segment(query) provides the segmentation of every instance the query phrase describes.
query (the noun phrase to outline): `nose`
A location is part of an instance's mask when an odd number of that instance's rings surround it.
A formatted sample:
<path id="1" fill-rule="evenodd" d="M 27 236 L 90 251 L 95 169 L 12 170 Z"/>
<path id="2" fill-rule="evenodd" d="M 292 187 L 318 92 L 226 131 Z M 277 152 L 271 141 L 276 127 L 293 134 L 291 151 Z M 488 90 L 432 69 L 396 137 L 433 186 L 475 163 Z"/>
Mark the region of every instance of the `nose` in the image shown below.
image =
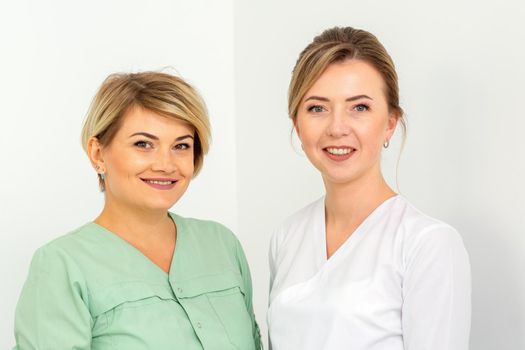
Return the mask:
<path id="1" fill-rule="evenodd" d="M 152 170 L 155 171 L 167 173 L 167 174 L 177 172 L 177 166 L 176 157 L 170 149 L 166 150 L 161 149 L 156 152 L 154 160 L 152 166 Z"/>
<path id="2" fill-rule="evenodd" d="M 329 122 L 327 126 L 327 134 L 332 137 L 339 138 L 347 135 L 351 133 L 350 119 L 343 110 L 335 109 L 331 115 Z"/>

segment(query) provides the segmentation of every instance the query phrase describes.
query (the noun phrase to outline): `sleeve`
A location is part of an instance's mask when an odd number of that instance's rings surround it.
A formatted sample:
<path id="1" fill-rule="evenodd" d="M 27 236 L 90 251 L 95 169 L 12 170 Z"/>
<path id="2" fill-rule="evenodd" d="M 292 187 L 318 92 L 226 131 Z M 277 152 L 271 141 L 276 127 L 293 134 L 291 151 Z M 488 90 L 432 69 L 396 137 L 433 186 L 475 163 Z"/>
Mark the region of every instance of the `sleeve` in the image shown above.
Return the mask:
<path id="1" fill-rule="evenodd" d="M 41 350 L 77 350 L 90 349 L 92 320 L 90 313 L 84 301 L 87 297 L 87 289 L 82 281 L 78 268 L 61 253 L 44 247 L 36 252 L 31 263 L 29 273 L 17 305 L 15 315 L 15 337 L 18 350 L 36 349 Z"/>
<path id="2" fill-rule="evenodd" d="M 471 282 L 469 258 L 459 234 L 452 228 L 448 226 L 439 226 L 428 229 L 424 232 L 411 244 L 407 246 L 405 258 L 405 275 L 403 281 L 403 296 L 402 321 L 404 345 L 406 350 L 467 350 L 469 346 L 469 340 L 471 309 Z"/>
<path id="3" fill-rule="evenodd" d="M 244 296 L 247 309 L 251 317 L 252 321 L 252 329 L 255 346 L 256 350 L 262 350 L 263 346 L 261 340 L 260 330 L 255 318 L 255 315 L 253 310 L 252 293 L 253 295 L 251 275 L 249 268 L 244 252 L 240 243 L 237 239 L 236 241 L 237 251 L 237 256 L 239 264 L 245 290 L 245 296 Z"/>
<path id="4" fill-rule="evenodd" d="M 271 299 L 271 295 L 275 279 L 276 273 L 276 264 L 278 247 L 277 246 L 277 239 L 278 231 L 274 231 L 271 238 L 268 256 L 269 264 L 270 275 L 269 288 L 269 302 Z M 268 332 L 268 342 L 269 350 L 272 350 L 271 336 Z"/>
<path id="5" fill-rule="evenodd" d="M 270 244 L 268 256 L 269 264 L 270 275 L 269 288 L 271 294 L 275 278 L 276 272 L 276 266 L 277 244 L 277 232 L 274 232 L 271 239 Z"/>

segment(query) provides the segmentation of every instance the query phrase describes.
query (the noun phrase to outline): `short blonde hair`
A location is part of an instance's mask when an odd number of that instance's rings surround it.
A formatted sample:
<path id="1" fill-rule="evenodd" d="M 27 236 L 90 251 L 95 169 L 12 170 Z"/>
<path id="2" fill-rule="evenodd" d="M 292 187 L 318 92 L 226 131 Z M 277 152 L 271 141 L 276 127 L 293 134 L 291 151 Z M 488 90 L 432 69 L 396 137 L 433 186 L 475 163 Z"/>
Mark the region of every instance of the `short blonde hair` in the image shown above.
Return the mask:
<path id="1" fill-rule="evenodd" d="M 181 78 L 169 74 L 158 72 L 141 72 L 139 73 L 120 73 L 112 74 L 105 79 L 95 96 L 89 108 L 81 133 L 82 146 L 87 153 L 87 143 L 91 137 L 96 137 L 102 146 L 109 145 L 120 127 L 123 117 L 130 108 L 138 106 L 164 116 L 171 117 L 189 123 L 195 130 L 194 155 L 194 177 L 198 174 L 202 167 L 204 155 L 208 152 L 211 136 L 211 129 L 205 104 L 195 89 Z M 104 182 L 99 174 L 99 183 L 102 190 L 104 190 Z"/>
<path id="2" fill-rule="evenodd" d="M 315 83 L 330 64 L 344 61 L 350 59 L 356 59 L 364 61 L 372 65 L 381 75 L 385 84 L 385 93 L 390 112 L 394 112 L 404 131 L 406 130 L 406 123 L 403 116 L 403 111 L 399 103 L 399 94 L 398 79 L 394 64 L 392 59 L 384 47 L 374 35 L 366 31 L 349 27 L 336 27 L 326 30 L 315 38 L 300 54 L 293 71 L 288 94 L 288 107 L 289 117 L 295 122 L 299 107 L 307 92 Z"/>

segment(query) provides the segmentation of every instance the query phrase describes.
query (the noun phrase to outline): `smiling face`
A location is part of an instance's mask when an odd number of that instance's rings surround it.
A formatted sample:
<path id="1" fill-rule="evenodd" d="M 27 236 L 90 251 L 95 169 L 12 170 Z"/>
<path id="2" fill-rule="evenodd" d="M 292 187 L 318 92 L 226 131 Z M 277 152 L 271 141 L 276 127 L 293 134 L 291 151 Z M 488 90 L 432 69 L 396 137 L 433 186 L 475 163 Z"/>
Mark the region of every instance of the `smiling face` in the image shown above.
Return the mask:
<path id="1" fill-rule="evenodd" d="M 380 156 L 383 143 L 391 138 L 397 122 L 395 114 L 389 112 L 382 77 L 374 67 L 361 60 L 352 59 L 329 65 L 319 78 L 305 95 L 299 107 L 294 123 L 305 153 L 314 166 L 321 172 L 325 183 L 348 183 L 371 176 L 380 176 Z"/>
<path id="2" fill-rule="evenodd" d="M 185 122 L 169 117 L 159 115 L 151 111 L 138 107 L 133 107 L 124 116 L 121 124 L 110 144 L 102 147 L 94 137 L 89 144 L 89 152 L 92 162 L 100 167 L 105 175 L 106 206 L 118 207 L 137 208 L 141 210 L 167 210 L 176 203 L 186 190 L 194 172 L 194 128 Z"/>

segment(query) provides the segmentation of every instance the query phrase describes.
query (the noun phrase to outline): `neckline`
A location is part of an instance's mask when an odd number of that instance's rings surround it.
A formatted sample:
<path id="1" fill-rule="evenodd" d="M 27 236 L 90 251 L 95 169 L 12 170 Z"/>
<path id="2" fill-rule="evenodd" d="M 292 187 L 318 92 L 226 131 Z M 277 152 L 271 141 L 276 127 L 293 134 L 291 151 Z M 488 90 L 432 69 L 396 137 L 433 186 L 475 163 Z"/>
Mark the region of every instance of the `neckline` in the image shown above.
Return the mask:
<path id="1" fill-rule="evenodd" d="M 169 217 L 171 218 L 176 228 L 176 237 L 175 246 L 172 255 L 172 259 L 170 264 L 170 268 L 168 272 L 164 271 L 161 267 L 156 264 L 137 248 L 120 236 L 104 227 L 93 221 L 87 223 L 97 228 L 99 232 L 103 233 L 106 237 L 110 237 L 114 241 L 141 259 L 145 261 L 146 265 L 150 266 L 150 268 L 161 274 L 164 278 L 169 279 L 175 267 L 175 261 L 178 251 L 180 251 L 180 245 L 183 240 L 184 232 L 182 228 L 182 219 L 173 213 L 168 212 Z"/>
<path id="2" fill-rule="evenodd" d="M 382 202 L 374 209 L 370 213 L 348 237 L 330 257 L 327 256 L 326 241 L 326 221 L 325 196 L 323 197 L 319 206 L 320 214 L 320 229 L 317 231 L 321 232 L 321 237 L 322 258 L 323 264 L 327 264 L 337 259 L 338 256 L 342 254 L 341 251 L 347 250 L 351 243 L 353 241 L 360 237 L 362 232 L 364 232 L 374 218 L 381 214 L 386 208 L 388 204 L 401 197 L 400 193 L 388 198 Z"/>

